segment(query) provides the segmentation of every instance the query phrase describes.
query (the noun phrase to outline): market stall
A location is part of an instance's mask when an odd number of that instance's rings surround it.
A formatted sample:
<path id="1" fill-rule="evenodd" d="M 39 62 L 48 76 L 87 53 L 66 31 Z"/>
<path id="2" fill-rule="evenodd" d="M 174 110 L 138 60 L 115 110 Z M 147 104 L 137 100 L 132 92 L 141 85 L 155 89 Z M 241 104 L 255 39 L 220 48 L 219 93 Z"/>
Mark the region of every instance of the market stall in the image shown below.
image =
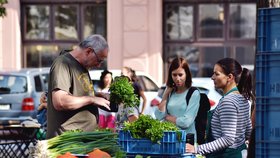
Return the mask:
<path id="1" fill-rule="evenodd" d="M 28 157 L 30 152 L 29 150 L 30 146 L 34 146 L 36 143 L 36 134 L 40 128 L 40 125 L 39 125 L 35 123 L 21 121 L 16 122 L 18 121 L 9 120 L 9 122 L 5 121 L 1 121 L 0 124 L 0 157 L 11 158 L 24 158 Z"/>

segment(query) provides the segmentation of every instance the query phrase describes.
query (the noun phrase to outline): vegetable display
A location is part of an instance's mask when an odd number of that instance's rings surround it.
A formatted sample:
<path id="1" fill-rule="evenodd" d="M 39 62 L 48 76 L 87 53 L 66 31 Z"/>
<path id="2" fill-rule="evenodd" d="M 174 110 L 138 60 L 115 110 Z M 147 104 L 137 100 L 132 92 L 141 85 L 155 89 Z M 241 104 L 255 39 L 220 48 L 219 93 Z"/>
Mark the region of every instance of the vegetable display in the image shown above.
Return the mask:
<path id="1" fill-rule="evenodd" d="M 134 93 L 134 89 L 128 78 L 124 76 L 119 76 L 121 77 L 116 77 L 113 83 L 111 84 L 109 89 L 110 93 L 110 102 L 117 104 L 119 104 L 123 103 L 125 108 L 128 107 L 134 107 L 139 105 L 140 101 Z"/>
<path id="2" fill-rule="evenodd" d="M 129 123 L 131 122 L 125 122 L 123 130 L 126 131 L 130 131 L 131 134 L 133 138 L 138 138 L 138 139 L 142 138 L 146 138 L 152 140 L 150 141 L 155 142 L 159 143 L 160 139 L 163 138 L 164 134 L 164 131 L 179 131 L 179 128 L 175 125 L 173 123 L 167 122 L 162 122 L 158 120 L 154 119 L 149 115 L 140 115 L 140 116 L 136 121 Z"/>
<path id="3" fill-rule="evenodd" d="M 46 157 L 55 158 L 59 155 L 62 155 L 68 152 L 76 154 L 87 154 L 91 152 L 96 148 L 97 148 L 112 155 L 116 155 L 116 153 L 121 152 L 120 148 L 117 141 L 117 133 L 113 133 L 110 131 L 101 131 L 83 132 L 80 130 L 75 130 L 71 131 L 67 131 L 60 135 L 55 137 L 48 140 L 41 141 L 37 143 L 37 150 L 34 157 L 39 157 L 41 158 L 45 156 Z"/>
<path id="4" fill-rule="evenodd" d="M 88 158 L 111 158 L 111 156 L 107 153 L 103 151 L 102 151 L 99 149 L 94 149 L 92 152 L 88 153 Z"/>

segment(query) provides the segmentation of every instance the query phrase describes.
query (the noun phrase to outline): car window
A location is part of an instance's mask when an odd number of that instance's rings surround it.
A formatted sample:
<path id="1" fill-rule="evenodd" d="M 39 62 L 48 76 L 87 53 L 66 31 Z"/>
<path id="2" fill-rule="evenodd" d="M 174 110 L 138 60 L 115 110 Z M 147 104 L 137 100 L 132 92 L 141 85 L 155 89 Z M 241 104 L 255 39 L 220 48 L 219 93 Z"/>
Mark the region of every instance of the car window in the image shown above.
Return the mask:
<path id="1" fill-rule="evenodd" d="M 139 80 L 140 86 L 142 86 L 143 90 L 146 91 L 156 91 L 154 92 L 158 91 L 158 86 L 149 78 L 145 76 L 138 76 Z"/>
<path id="2" fill-rule="evenodd" d="M 1 91 L 2 95 L 4 93 L 8 94 L 9 93 L 23 93 L 27 91 L 27 81 L 26 77 L 19 76 L 7 75 L 0 75 L 0 86 L 2 90 Z"/>
<path id="3" fill-rule="evenodd" d="M 35 87 L 36 92 L 42 92 L 43 90 L 43 86 L 39 75 L 36 75 L 35 77 L 34 75 Z"/>
<path id="4" fill-rule="evenodd" d="M 201 93 L 203 93 L 207 95 L 208 95 L 209 91 L 208 89 L 201 87 L 197 87 Z"/>
<path id="5" fill-rule="evenodd" d="M 160 87 L 160 89 L 158 91 L 158 95 L 161 99 L 166 88 L 166 86 L 164 86 Z"/>
<path id="6" fill-rule="evenodd" d="M 48 85 L 49 75 L 47 72 L 46 74 L 42 74 L 41 76 L 43 81 L 45 91 L 46 90 L 48 89 Z"/>
<path id="7" fill-rule="evenodd" d="M 95 93 L 99 88 L 99 84 L 100 80 L 92 80 L 93 85 Z"/>

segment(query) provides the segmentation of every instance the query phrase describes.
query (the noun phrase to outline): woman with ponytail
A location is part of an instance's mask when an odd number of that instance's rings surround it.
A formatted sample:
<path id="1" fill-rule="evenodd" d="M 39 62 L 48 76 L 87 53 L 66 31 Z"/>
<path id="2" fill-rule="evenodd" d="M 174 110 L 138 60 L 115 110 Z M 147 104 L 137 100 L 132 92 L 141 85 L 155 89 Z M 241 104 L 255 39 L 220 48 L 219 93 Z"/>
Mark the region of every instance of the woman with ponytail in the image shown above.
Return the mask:
<path id="1" fill-rule="evenodd" d="M 252 126 L 250 116 L 250 107 L 249 100 L 254 99 L 252 92 L 252 78 L 250 73 L 248 69 L 244 68 L 242 69 L 241 65 L 234 59 L 230 58 L 225 58 L 220 60 L 215 64 L 213 72 L 212 79 L 214 82 L 215 88 L 220 88 L 223 92 L 223 96 L 219 102 L 216 108 L 208 113 L 208 124 L 206 132 L 207 143 L 195 147 L 189 144 L 186 145 L 186 152 L 196 153 L 204 155 L 208 158 L 242 158 L 242 150 L 246 149 L 245 141 L 249 139 L 251 132 Z"/>

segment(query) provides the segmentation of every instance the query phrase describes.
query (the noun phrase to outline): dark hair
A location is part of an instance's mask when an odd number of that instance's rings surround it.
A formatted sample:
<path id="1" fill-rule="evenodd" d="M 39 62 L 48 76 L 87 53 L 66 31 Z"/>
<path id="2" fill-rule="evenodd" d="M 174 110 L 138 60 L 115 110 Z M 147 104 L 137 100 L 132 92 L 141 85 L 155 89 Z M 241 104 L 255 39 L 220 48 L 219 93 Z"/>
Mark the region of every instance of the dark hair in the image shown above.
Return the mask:
<path id="1" fill-rule="evenodd" d="M 138 80 L 135 70 L 134 70 L 131 68 L 126 66 L 124 67 L 123 68 L 130 72 L 130 76 L 128 77 L 130 77 L 132 82 L 137 82 Z"/>
<path id="2" fill-rule="evenodd" d="M 173 87 L 174 83 L 174 82 L 172 78 L 172 71 L 173 71 L 181 67 L 182 68 L 185 70 L 186 75 L 186 79 L 185 84 L 187 88 L 191 87 L 192 83 L 192 76 L 190 71 L 189 66 L 187 62 L 184 58 L 180 57 L 176 57 L 178 58 L 173 59 L 173 61 L 172 61 L 168 71 L 167 86 L 172 87 Z"/>
<path id="3" fill-rule="evenodd" d="M 102 89 L 106 88 L 105 87 L 104 83 L 104 79 L 107 74 L 111 74 L 112 77 L 112 72 L 108 71 L 109 70 L 104 70 L 101 74 L 100 78 L 99 87 Z M 113 83 L 113 77 L 111 78 L 112 80 Z"/>
<path id="4" fill-rule="evenodd" d="M 232 74 L 235 78 L 235 82 L 237 83 L 237 87 L 240 93 L 248 100 L 255 98 L 252 92 L 252 77 L 249 70 L 245 68 L 242 69 L 241 65 L 234 59 L 230 58 L 225 58 L 220 60 L 215 64 L 218 64 L 223 69 L 223 73 L 226 75 Z"/>

